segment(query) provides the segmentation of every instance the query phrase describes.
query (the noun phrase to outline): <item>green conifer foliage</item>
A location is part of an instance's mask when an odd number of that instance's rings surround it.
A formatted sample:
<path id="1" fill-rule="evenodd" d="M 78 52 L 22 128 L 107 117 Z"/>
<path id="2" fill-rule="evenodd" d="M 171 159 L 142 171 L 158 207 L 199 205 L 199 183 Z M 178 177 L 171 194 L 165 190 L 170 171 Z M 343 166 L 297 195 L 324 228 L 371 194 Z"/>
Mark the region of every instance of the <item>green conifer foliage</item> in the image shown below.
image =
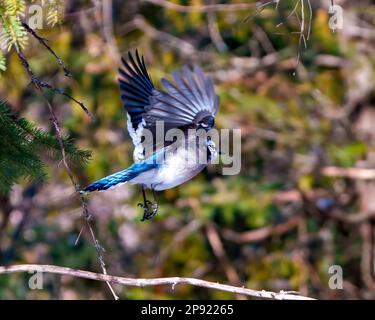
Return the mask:
<path id="1" fill-rule="evenodd" d="M 24 18 L 27 11 L 27 5 L 30 5 L 24 0 L 1 0 L 0 3 L 0 75 L 1 77 L 1 72 L 6 70 L 6 64 L 4 52 L 1 52 L 4 48 L 6 53 L 13 48 L 22 49 L 26 47 L 30 35 L 22 24 Z M 52 27 L 62 22 L 62 16 L 64 4 L 62 0 L 42 0 L 38 2 L 45 10 L 45 18 L 48 25 Z M 37 1 L 32 1 L 32 3 L 37 3 Z"/>
<path id="2" fill-rule="evenodd" d="M 23 179 L 34 180 L 42 180 L 45 176 L 45 165 L 42 159 L 43 156 L 49 156 L 57 159 L 61 159 L 61 151 L 59 143 L 56 137 L 43 131 L 27 120 L 23 118 L 18 118 L 11 110 L 11 108 L 6 101 L 0 99 L 0 193 L 8 193 L 13 184 Z M 64 137 L 64 145 L 66 153 L 70 160 L 78 164 L 84 164 L 90 157 L 90 152 L 78 149 L 68 137 Z"/>

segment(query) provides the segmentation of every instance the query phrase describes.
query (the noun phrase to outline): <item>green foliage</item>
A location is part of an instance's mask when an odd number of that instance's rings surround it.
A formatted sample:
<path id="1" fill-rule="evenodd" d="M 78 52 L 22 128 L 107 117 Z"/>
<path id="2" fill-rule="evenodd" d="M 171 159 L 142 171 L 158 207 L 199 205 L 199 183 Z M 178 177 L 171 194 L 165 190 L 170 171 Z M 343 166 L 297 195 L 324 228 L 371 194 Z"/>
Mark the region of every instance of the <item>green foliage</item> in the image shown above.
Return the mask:
<path id="1" fill-rule="evenodd" d="M 6 70 L 6 62 L 4 54 L 1 49 L 4 48 L 8 51 L 10 51 L 12 47 L 19 48 L 24 48 L 27 43 L 28 35 L 24 27 L 22 26 L 21 17 L 24 16 L 25 8 L 25 0 L 5 0 L 0 2 L 0 73 L 1 72 Z"/>
<path id="2" fill-rule="evenodd" d="M 8 14 L 14 16 L 23 16 L 24 14 L 26 5 L 24 0 L 4 0 L 4 4 L 3 5 L 7 13 Z"/>
<path id="3" fill-rule="evenodd" d="M 7 7 L 3 3 L 0 7 L 0 24 L 2 27 L 2 32 L 0 36 L 0 42 L 1 46 L 6 48 L 8 52 L 13 47 L 20 48 L 24 48 L 27 42 L 28 35 L 25 29 L 22 25 L 21 19 L 21 15 L 18 10 L 12 10 L 8 11 Z"/>
<path id="4" fill-rule="evenodd" d="M 0 2 L 0 47 L 4 48 L 9 52 L 12 48 L 23 49 L 27 44 L 30 36 L 22 24 L 22 19 L 25 15 L 26 9 L 26 1 L 22 0 L 5 0 Z M 61 22 L 62 20 L 62 13 L 63 1 L 59 0 L 47 0 L 49 1 L 42 0 L 41 5 L 45 7 L 47 12 L 46 16 L 47 24 L 52 27 Z M 0 72 L 5 70 L 5 58 L 0 49 Z"/>
<path id="5" fill-rule="evenodd" d="M 367 148 L 365 144 L 358 142 L 354 143 L 342 146 L 332 145 L 330 147 L 329 153 L 336 164 L 342 166 L 352 166 L 366 154 Z"/>
<path id="6" fill-rule="evenodd" d="M 5 57 L 2 51 L 0 49 L 0 71 L 5 71 L 6 69 L 6 64 Z"/>
<path id="7" fill-rule="evenodd" d="M 57 159 L 61 158 L 61 151 L 59 141 L 52 135 L 43 131 L 27 120 L 23 118 L 18 118 L 13 114 L 9 105 L 4 101 L 0 101 L 0 192 L 5 193 L 9 192 L 13 184 L 17 182 L 22 178 L 33 180 L 38 180 L 43 179 L 45 175 L 44 164 L 41 158 L 42 155 L 47 155 Z M 77 163 L 83 163 L 87 161 L 90 156 L 89 152 L 77 149 L 69 138 L 64 138 L 64 146 L 67 154 L 71 160 Z"/>
<path id="8" fill-rule="evenodd" d="M 47 14 L 47 21 L 48 25 L 52 26 L 52 27 L 62 22 L 62 11 L 63 1 L 59 0 L 49 0 L 47 4 L 46 5 L 48 11 Z"/>

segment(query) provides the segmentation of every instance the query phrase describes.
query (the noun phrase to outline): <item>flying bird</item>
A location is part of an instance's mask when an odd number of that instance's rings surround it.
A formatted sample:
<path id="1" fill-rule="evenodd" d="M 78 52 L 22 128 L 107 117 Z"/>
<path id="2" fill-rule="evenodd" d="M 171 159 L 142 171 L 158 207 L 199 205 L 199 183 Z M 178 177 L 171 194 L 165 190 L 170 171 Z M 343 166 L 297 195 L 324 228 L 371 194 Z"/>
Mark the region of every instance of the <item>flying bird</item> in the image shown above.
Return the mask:
<path id="1" fill-rule="evenodd" d="M 175 187 L 191 179 L 201 171 L 218 155 L 215 144 L 209 136 L 202 141 L 189 133 L 203 129 L 206 133 L 214 127 L 215 115 L 218 111 L 219 101 L 218 97 L 215 93 L 212 79 L 203 73 L 200 67 L 196 65 L 191 69 L 187 66 L 183 66 L 181 71 L 173 73 L 174 83 L 165 79 L 161 79 L 164 90 L 156 89 L 147 70 L 143 57 L 136 50 L 134 55 L 129 51 L 127 59 L 122 58 L 123 67 L 119 69 L 119 83 L 122 101 L 127 114 L 127 129 L 134 145 L 134 164 L 128 168 L 105 177 L 89 185 L 80 191 L 82 195 L 95 191 L 103 191 L 127 183 L 140 185 L 143 197 L 143 203 L 137 204 L 144 209 L 142 221 L 154 217 L 158 209 L 155 192 Z M 164 141 L 156 141 L 154 136 L 151 142 L 144 139 L 144 133 L 147 129 L 155 136 L 159 123 L 163 124 L 164 133 L 171 129 L 179 129 L 183 134 L 183 138 L 180 142 Z M 145 189 L 151 189 L 154 202 L 147 200 Z M 206 161 L 191 161 L 191 157 L 206 157 Z"/>

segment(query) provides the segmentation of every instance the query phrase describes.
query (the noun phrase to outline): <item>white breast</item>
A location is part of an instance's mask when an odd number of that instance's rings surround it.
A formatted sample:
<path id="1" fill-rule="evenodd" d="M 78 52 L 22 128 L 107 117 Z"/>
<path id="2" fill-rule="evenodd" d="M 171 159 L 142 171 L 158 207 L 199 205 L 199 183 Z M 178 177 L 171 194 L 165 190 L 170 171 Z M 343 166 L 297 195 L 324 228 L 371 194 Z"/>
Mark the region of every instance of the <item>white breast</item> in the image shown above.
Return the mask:
<path id="1" fill-rule="evenodd" d="M 189 180 L 203 170 L 206 164 L 198 164 L 194 152 L 188 152 L 186 149 L 182 148 L 174 154 L 170 156 L 166 159 L 166 163 L 158 172 L 157 177 L 158 183 L 154 185 L 155 190 L 163 190 L 167 189 L 172 188 L 185 182 Z"/>
<path id="2" fill-rule="evenodd" d="M 195 176 L 205 168 L 207 164 L 206 162 L 202 160 L 207 158 L 206 151 L 207 144 L 203 148 L 199 148 L 199 154 L 202 158 L 198 158 L 195 148 L 189 148 L 181 147 L 174 151 L 166 154 L 164 163 L 157 169 L 153 169 L 143 173 L 129 182 L 133 184 L 141 184 L 148 188 L 151 188 L 157 191 L 168 189 L 179 185 L 189 180 Z M 213 142 L 208 146 L 212 154 L 215 149 Z"/>

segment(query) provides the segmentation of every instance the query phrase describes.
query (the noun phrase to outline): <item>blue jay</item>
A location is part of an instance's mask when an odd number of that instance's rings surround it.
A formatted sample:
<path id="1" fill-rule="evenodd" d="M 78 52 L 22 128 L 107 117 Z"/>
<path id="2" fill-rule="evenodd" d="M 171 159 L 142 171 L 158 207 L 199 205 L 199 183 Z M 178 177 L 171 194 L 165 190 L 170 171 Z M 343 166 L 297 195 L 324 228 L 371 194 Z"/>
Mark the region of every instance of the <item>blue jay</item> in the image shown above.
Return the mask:
<path id="1" fill-rule="evenodd" d="M 219 100 L 215 93 L 212 79 L 204 74 L 197 65 L 193 69 L 183 66 L 182 72 L 173 72 L 174 84 L 165 79 L 160 79 L 166 91 L 156 89 L 146 68 L 143 56 L 140 57 L 136 49 L 134 57 L 129 51 L 127 60 L 122 59 L 123 67 L 119 69 L 119 82 L 122 101 L 127 114 L 127 128 L 134 145 L 134 164 L 128 168 L 105 177 L 84 188 L 80 193 L 84 194 L 94 191 L 103 191 L 127 183 L 141 185 L 144 202 L 137 204 L 144 209 L 142 221 L 152 218 L 157 212 L 158 206 L 154 192 L 175 187 L 191 179 L 206 167 L 217 155 L 215 144 L 209 137 L 202 142 L 195 135 L 187 135 L 187 131 L 203 129 L 207 132 L 213 128 L 215 116 L 218 110 Z M 163 122 L 165 130 L 177 128 L 184 132 L 184 142 L 176 145 L 164 141 L 162 148 L 157 149 L 157 141 L 152 141 L 153 147 L 150 152 L 146 152 L 146 144 L 142 138 L 143 131 L 147 129 L 154 133 L 158 122 Z M 188 160 L 196 154 L 206 156 L 207 162 L 202 163 Z M 151 188 L 154 202 L 147 200 L 145 190 Z"/>

